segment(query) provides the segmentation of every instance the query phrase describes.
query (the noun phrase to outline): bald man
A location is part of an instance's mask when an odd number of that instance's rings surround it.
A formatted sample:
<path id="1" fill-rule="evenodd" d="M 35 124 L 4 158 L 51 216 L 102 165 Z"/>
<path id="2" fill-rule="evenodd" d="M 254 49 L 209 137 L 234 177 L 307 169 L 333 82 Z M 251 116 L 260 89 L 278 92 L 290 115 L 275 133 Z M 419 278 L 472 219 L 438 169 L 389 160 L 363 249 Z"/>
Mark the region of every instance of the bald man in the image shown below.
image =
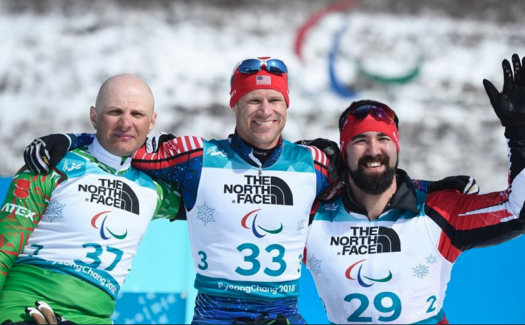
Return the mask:
<path id="1" fill-rule="evenodd" d="M 128 157 L 144 144 L 148 133 L 152 130 L 156 122 L 156 112 L 154 112 L 154 101 L 152 92 L 146 83 L 136 76 L 126 74 L 116 76 L 109 79 L 102 85 L 96 100 L 96 106 L 90 107 L 90 119 L 96 131 L 96 136 L 102 147 L 112 154 L 117 156 Z"/>
<path id="2" fill-rule="evenodd" d="M 93 143 L 70 151 L 48 174 L 36 175 L 25 166 L 15 175 L 0 212 L 0 321 L 25 322 L 31 321 L 31 317 L 23 312 L 25 307 L 34 305 L 36 301 L 45 301 L 54 311 L 70 321 L 83 324 L 110 324 L 117 296 L 131 267 L 131 263 L 149 223 L 154 218 L 174 219 L 178 211 L 180 196 L 170 185 L 153 179 L 132 167 L 130 156 L 145 143 L 147 135 L 155 126 L 156 118 L 153 95 L 147 84 L 137 76 L 124 74 L 112 77 L 102 84 L 94 106 L 90 106 L 90 119 L 97 132 Z"/>

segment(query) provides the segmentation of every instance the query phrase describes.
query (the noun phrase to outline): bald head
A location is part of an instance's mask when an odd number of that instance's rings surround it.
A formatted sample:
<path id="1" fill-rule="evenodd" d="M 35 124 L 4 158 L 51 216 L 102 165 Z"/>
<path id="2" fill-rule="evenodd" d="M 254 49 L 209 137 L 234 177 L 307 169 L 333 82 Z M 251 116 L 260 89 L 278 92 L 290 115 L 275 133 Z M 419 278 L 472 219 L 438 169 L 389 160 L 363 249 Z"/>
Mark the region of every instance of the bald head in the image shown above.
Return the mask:
<path id="1" fill-rule="evenodd" d="M 139 148 L 143 145 L 148 134 L 154 127 L 156 120 L 156 114 L 154 111 L 154 101 L 152 92 L 148 85 L 140 78 L 131 74 L 121 74 L 110 78 L 103 83 L 99 91 L 96 101 L 96 105 L 91 107 L 90 114 L 91 121 L 96 130 L 97 138 L 102 146 L 111 153 L 118 156 L 130 156 Z"/>
<path id="2" fill-rule="evenodd" d="M 107 106 L 110 101 L 114 99 L 115 93 L 128 93 L 131 97 L 138 96 L 143 97 L 144 103 L 149 103 L 153 113 L 154 107 L 154 100 L 152 92 L 149 86 L 140 78 L 132 74 L 120 74 L 109 78 L 102 84 L 98 93 L 95 106 L 97 110 L 101 107 Z"/>

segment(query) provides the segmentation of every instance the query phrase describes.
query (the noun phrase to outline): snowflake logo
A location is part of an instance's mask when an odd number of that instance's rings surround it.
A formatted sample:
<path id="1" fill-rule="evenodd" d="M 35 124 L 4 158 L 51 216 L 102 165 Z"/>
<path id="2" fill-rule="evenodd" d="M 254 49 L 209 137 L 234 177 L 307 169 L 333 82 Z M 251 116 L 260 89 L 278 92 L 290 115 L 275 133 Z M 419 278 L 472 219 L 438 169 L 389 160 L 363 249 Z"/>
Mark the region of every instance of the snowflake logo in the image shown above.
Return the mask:
<path id="1" fill-rule="evenodd" d="M 321 273 L 322 273 L 321 266 L 322 261 L 317 259 L 316 259 L 314 255 L 311 255 L 313 256 L 309 259 L 308 260 L 309 267 L 311 271 L 317 275 Z"/>
<path id="2" fill-rule="evenodd" d="M 437 257 L 436 257 L 432 255 L 428 255 L 430 256 L 426 257 L 426 263 L 432 265 L 436 263 L 437 263 Z"/>
<path id="3" fill-rule="evenodd" d="M 422 279 L 428 275 L 429 273 L 429 267 L 425 265 L 421 264 L 420 264 L 413 268 L 413 276 L 418 278 Z"/>
<path id="4" fill-rule="evenodd" d="M 303 219 L 298 222 L 296 231 L 299 232 L 301 232 L 304 228 L 305 230 L 305 227 L 306 219 Z"/>
<path id="5" fill-rule="evenodd" d="M 65 205 L 66 204 L 61 204 L 57 201 L 55 200 L 51 200 L 46 209 L 44 216 L 45 217 L 51 222 L 58 218 L 63 218 L 63 209 Z"/>
<path id="6" fill-rule="evenodd" d="M 210 222 L 215 222 L 215 220 L 213 217 L 215 209 L 209 208 L 205 202 L 203 205 L 197 207 L 198 211 L 197 218 L 201 220 L 204 224 L 205 225 Z"/>

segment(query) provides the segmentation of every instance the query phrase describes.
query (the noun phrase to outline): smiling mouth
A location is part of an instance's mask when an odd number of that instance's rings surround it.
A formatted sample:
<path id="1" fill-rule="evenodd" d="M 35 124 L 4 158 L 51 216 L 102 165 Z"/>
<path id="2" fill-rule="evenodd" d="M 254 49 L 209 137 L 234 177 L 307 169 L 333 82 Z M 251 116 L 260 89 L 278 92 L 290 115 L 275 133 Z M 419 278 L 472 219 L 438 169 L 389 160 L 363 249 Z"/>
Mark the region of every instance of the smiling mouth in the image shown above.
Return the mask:
<path id="1" fill-rule="evenodd" d="M 273 121 L 254 121 L 254 123 L 260 126 L 270 126 L 274 124 L 276 122 L 272 120 Z"/>
<path id="2" fill-rule="evenodd" d="M 369 162 L 362 164 L 361 165 L 361 169 L 365 172 L 370 172 L 374 173 L 377 172 L 381 172 L 385 169 L 383 168 L 384 164 L 383 163 L 376 161 L 372 161 L 374 162 Z"/>

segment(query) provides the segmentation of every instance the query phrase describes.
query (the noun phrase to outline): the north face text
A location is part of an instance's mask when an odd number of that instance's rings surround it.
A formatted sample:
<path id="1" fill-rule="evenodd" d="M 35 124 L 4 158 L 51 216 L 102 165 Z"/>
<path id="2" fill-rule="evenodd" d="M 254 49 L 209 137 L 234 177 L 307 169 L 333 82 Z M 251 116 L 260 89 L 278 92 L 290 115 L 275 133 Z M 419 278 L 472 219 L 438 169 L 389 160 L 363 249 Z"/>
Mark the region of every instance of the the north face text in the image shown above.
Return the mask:
<path id="1" fill-rule="evenodd" d="M 341 251 L 336 254 L 340 255 L 359 255 L 374 254 L 394 252 L 399 252 L 401 248 L 399 237 L 397 233 L 390 228 L 382 227 L 350 227 L 351 232 L 350 236 L 331 237 L 330 242 L 330 246 L 341 246 Z"/>
<path id="2" fill-rule="evenodd" d="M 280 178 L 273 176 L 257 176 L 248 175 L 244 176 L 245 184 L 224 184 L 224 194 L 234 194 L 236 203 L 264 204 L 277 205 L 293 205 L 293 195 L 288 185 Z"/>
<path id="3" fill-rule="evenodd" d="M 119 180 L 99 179 L 101 185 L 86 185 L 80 184 L 78 187 L 78 191 L 88 193 L 90 194 L 88 201 L 94 203 L 100 204 L 117 208 L 131 212 L 135 214 L 139 214 L 139 202 L 136 195 L 129 185 Z"/>

